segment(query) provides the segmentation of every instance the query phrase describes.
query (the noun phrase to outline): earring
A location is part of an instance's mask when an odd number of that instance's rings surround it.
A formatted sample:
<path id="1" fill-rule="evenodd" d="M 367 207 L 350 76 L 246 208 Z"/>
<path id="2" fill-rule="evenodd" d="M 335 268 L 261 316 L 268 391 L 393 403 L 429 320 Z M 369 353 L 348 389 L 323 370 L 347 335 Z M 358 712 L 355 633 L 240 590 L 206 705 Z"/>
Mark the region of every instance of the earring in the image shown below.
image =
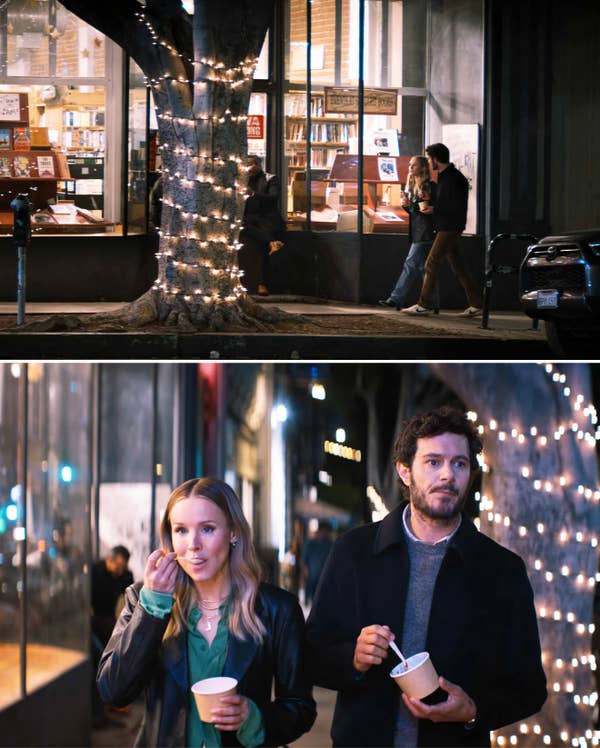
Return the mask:
<path id="1" fill-rule="evenodd" d="M 231 544 L 232 548 L 234 548 L 236 547 L 238 543 L 238 539 L 237 538 L 233 538 L 235 539 L 231 540 Z"/>

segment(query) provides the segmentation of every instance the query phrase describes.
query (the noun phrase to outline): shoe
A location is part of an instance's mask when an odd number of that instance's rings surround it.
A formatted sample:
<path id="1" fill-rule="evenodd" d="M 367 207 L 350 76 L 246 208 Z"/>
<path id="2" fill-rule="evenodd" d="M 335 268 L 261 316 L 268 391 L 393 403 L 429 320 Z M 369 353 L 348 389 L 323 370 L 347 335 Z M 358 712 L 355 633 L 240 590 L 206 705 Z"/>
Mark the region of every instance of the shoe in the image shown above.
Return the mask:
<path id="1" fill-rule="evenodd" d="M 268 290 L 264 284 L 259 284 L 258 287 L 258 295 L 261 296 L 268 296 L 269 294 Z"/>
<path id="2" fill-rule="evenodd" d="M 421 306 L 417 303 L 407 308 L 402 309 L 401 311 L 407 314 L 421 316 L 426 316 L 432 314 L 433 310 Z"/>
<path id="3" fill-rule="evenodd" d="M 378 301 L 378 304 L 384 307 L 393 308 L 399 311 L 400 307 L 400 306 L 390 298 L 387 299 Z"/>
<path id="4" fill-rule="evenodd" d="M 466 317 L 473 317 L 478 316 L 482 314 L 482 309 L 474 306 L 470 306 L 462 312 L 461 312 L 459 316 Z"/>

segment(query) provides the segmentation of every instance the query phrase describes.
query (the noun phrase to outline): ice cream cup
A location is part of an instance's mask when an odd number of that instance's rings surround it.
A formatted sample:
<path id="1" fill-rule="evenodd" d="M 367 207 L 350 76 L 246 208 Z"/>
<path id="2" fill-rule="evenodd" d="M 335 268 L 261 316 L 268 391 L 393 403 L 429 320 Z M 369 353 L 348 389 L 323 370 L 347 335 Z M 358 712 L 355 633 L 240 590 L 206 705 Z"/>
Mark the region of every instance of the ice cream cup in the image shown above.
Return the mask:
<path id="1" fill-rule="evenodd" d="M 213 722 L 213 718 L 210 711 L 221 706 L 220 698 L 232 694 L 236 692 L 238 681 L 234 678 L 222 676 L 209 678 L 198 681 L 192 685 L 191 689 L 194 695 L 200 718 L 203 722 Z"/>
<path id="2" fill-rule="evenodd" d="M 406 659 L 406 663 L 407 667 L 401 662 L 391 671 L 390 675 L 407 696 L 421 699 L 426 697 L 437 689 L 439 685 L 439 677 L 432 663 L 428 652 L 420 652 Z"/>

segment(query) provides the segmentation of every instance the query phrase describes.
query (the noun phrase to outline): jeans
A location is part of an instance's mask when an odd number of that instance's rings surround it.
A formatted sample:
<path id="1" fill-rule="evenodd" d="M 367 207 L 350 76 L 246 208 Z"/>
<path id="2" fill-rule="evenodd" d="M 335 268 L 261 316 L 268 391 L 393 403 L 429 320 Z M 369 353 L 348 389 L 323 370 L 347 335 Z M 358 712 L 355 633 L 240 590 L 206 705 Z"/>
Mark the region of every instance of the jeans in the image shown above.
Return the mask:
<path id="1" fill-rule="evenodd" d="M 403 306 L 407 295 L 417 280 L 421 280 L 423 275 L 425 263 L 430 249 L 432 245 L 432 241 L 414 242 L 411 245 L 401 273 L 394 288 L 390 294 L 390 299 L 399 306 Z M 439 309 L 439 290 L 436 285 L 434 297 L 434 307 Z"/>

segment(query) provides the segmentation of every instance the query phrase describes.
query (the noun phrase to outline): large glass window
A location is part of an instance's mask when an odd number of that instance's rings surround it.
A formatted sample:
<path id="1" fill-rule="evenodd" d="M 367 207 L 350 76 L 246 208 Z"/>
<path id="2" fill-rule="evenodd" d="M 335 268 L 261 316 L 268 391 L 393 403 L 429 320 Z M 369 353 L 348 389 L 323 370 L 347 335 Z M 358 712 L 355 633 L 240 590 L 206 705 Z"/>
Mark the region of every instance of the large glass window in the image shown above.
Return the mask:
<path id="1" fill-rule="evenodd" d="M 34 233 L 102 233 L 120 231 L 122 219 L 121 182 L 123 104 L 122 99 L 122 51 L 99 32 L 66 10 L 56 1 L 11 0 L 6 9 L 6 24 L 0 24 L 0 48 L 6 49 L 6 63 L 0 62 L 0 234 L 12 231 L 11 201 L 17 193 L 26 192 L 33 206 L 32 227 Z M 129 157 L 139 160 L 132 146 Z M 132 211 L 136 228 L 139 222 L 136 211 Z"/>
<path id="2" fill-rule="evenodd" d="M 411 155 L 423 155 L 427 132 L 432 141 L 447 138 L 452 145 L 451 155 L 461 169 L 473 161 L 469 127 L 481 117 L 481 89 L 473 93 L 473 80 L 481 80 L 481 61 L 476 58 L 482 35 L 481 6 L 474 2 L 462 13 L 413 0 L 289 0 L 286 28 L 285 107 L 285 164 L 288 184 L 287 207 L 289 228 L 354 231 L 362 224 L 363 232 L 404 233 L 408 230 L 408 216 L 400 205 Z M 476 172 L 466 174 L 475 187 Z M 466 44 L 460 56 L 455 45 Z M 469 66 L 459 61 L 467 53 Z M 457 93 L 450 100 L 447 90 Z M 469 134 L 469 148 L 463 144 Z M 307 179 L 311 182 L 307 200 Z"/>
<path id="3" fill-rule="evenodd" d="M 0 471 L 1 490 L 0 525 L 0 656 L 2 677 L 0 684 L 0 706 L 5 706 L 21 697 L 21 645 L 25 643 L 25 692 L 31 692 L 87 658 L 89 646 L 88 542 L 90 477 L 89 452 L 90 420 L 89 376 L 91 367 L 86 364 L 2 364 L 0 368 L 0 410 L 1 414 Z M 27 473 L 24 481 L 22 471 L 26 465 Z M 23 621 L 27 621 L 27 630 L 23 631 Z"/>

